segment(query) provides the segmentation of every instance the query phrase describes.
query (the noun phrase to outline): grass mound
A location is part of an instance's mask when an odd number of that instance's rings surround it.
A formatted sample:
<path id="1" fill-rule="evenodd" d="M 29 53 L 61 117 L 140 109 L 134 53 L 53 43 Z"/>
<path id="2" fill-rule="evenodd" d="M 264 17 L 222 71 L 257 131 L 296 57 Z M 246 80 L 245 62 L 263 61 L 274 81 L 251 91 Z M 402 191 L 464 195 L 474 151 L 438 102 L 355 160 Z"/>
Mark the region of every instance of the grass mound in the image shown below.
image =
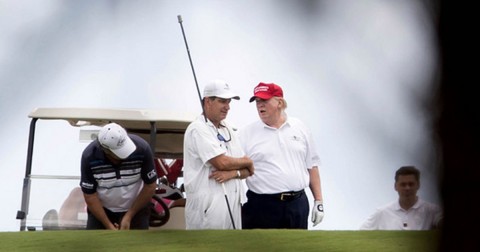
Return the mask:
<path id="1" fill-rule="evenodd" d="M 6 232 L 0 233 L 0 251 L 44 251 L 49 252 L 64 251 L 113 251 L 117 252 L 124 251 L 193 251 L 197 252 L 208 251 L 321 251 L 380 251 L 384 252 L 395 251 L 436 251 L 440 233 L 436 231 L 318 231 L 296 230 L 207 230 L 189 231 L 183 230 L 107 231 L 103 230 L 95 231 L 69 230 L 71 231 L 44 231 L 22 232 Z"/>

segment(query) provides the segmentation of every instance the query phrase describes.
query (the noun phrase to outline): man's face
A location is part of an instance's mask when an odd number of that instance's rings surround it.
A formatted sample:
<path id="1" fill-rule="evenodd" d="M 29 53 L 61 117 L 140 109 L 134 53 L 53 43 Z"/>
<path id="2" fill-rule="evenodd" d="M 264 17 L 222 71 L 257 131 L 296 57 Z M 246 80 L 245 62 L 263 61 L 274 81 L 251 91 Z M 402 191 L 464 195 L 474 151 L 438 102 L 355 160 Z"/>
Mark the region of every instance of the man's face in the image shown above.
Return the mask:
<path id="1" fill-rule="evenodd" d="M 122 159 L 121 159 L 117 156 L 111 151 L 109 149 L 102 146 L 102 149 L 106 157 L 113 163 L 118 163 L 122 161 Z"/>
<path id="2" fill-rule="evenodd" d="M 417 191 L 418 191 L 420 186 L 419 181 L 417 181 L 414 175 L 399 175 L 398 180 L 395 184 L 395 189 L 398 193 L 400 198 L 405 198 L 405 199 L 409 198 L 416 197 Z"/>
<path id="3" fill-rule="evenodd" d="M 209 106 L 206 108 L 208 108 L 207 115 L 212 122 L 219 122 L 223 120 L 227 117 L 230 107 L 229 105 L 231 101 L 231 99 L 225 99 L 216 97 L 215 99 L 211 100 L 209 98 L 208 102 Z"/>
<path id="4" fill-rule="evenodd" d="M 260 118 L 265 124 L 269 125 L 277 119 L 277 118 L 280 114 L 280 101 L 278 100 L 274 97 L 271 98 L 267 100 L 259 98 L 255 99 L 256 103 L 257 111 Z"/>

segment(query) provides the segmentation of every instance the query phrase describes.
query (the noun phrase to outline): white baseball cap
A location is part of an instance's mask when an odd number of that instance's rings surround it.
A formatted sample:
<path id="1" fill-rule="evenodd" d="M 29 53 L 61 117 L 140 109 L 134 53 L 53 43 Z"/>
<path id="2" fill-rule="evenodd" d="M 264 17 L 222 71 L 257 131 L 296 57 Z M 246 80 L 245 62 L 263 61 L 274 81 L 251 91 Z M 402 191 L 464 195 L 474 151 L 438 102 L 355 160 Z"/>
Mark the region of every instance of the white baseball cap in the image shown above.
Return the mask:
<path id="1" fill-rule="evenodd" d="M 235 99 L 239 101 L 240 97 L 232 92 L 229 86 L 224 80 L 217 79 L 211 81 L 205 86 L 204 91 L 204 97 L 217 97 L 225 99 Z"/>
<path id="2" fill-rule="evenodd" d="M 127 133 L 125 129 L 119 125 L 115 123 L 111 123 L 106 125 L 99 131 L 98 136 L 98 140 L 101 146 L 109 150 L 121 159 L 125 159 L 136 150 L 136 146 L 130 138 Z"/>

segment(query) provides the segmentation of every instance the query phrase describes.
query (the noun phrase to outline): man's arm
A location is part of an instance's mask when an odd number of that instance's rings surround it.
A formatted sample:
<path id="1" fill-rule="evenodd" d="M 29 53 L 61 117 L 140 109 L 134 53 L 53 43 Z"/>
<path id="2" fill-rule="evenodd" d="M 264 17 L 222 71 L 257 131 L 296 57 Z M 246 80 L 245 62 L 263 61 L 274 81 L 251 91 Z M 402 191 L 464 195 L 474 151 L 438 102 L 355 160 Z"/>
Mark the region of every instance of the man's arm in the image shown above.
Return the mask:
<path id="1" fill-rule="evenodd" d="M 103 208 L 103 206 L 96 192 L 92 194 L 88 194 L 84 193 L 84 195 L 85 201 L 89 210 L 96 218 L 98 220 L 103 224 L 106 229 L 116 230 L 118 229 L 118 225 L 116 222 L 115 224 L 111 223 L 106 214 Z"/>
<path id="2" fill-rule="evenodd" d="M 315 201 L 322 201 L 323 203 L 323 199 L 321 187 L 321 183 L 319 171 L 317 166 L 315 166 L 310 169 L 309 168 L 310 182 L 309 186 L 313 195 Z"/>
<path id="3" fill-rule="evenodd" d="M 138 211 L 147 206 L 154 194 L 157 186 L 155 182 L 148 184 L 144 184 L 142 189 L 134 202 L 130 208 L 127 212 L 123 217 L 121 222 L 120 229 L 124 230 L 126 229 L 130 229 L 130 226 L 131 220 L 135 215 Z"/>
<path id="4" fill-rule="evenodd" d="M 213 178 L 217 181 L 221 183 L 225 182 L 231 179 L 243 179 L 249 176 L 250 176 L 250 172 L 246 169 L 241 169 L 237 170 L 229 170 L 223 171 L 217 170 L 212 172 L 209 178 Z"/>
<path id="5" fill-rule="evenodd" d="M 236 170 L 247 169 L 249 173 L 249 175 L 253 175 L 254 171 L 253 162 L 250 158 L 246 157 L 247 156 L 236 158 L 237 157 L 232 157 L 222 154 L 221 154 L 209 160 L 210 163 L 218 170 L 223 171 Z"/>
<path id="6" fill-rule="evenodd" d="M 315 166 L 308 170 L 309 172 L 310 178 L 310 182 L 309 186 L 312 192 L 314 199 L 314 205 L 312 211 L 312 218 L 313 226 L 317 225 L 322 221 L 324 216 L 323 201 L 321 186 L 319 171 L 317 166 Z"/>

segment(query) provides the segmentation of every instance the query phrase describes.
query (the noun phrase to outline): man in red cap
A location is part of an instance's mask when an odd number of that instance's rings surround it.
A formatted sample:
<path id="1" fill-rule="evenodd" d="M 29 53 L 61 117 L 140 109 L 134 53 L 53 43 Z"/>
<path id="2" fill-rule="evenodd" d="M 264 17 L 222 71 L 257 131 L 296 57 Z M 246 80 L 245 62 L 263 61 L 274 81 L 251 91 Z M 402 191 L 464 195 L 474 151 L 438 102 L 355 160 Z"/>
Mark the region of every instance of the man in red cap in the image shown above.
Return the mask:
<path id="1" fill-rule="evenodd" d="M 250 124 L 240 131 L 240 139 L 244 153 L 254 161 L 255 173 L 251 176 L 246 178 L 246 183 L 249 189 L 247 193 L 248 201 L 242 206 L 242 223 L 243 229 L 263 228 L 285 228 L 308 229 L 309 203 L 304 189 L 309 186 L 314 198 L 314 205 L 312 211 L 312 221 L 314 226 L 322 221 L 324 214 L 320 177 L 318 168 L 319 160 L 311 134 L 307 127 L 299 119 L 288 117 L 285 111 L 287 104 L 283 96 L 283 91 L 281 87 L 273 83 L 265 83 L 261 82 L 254 89 L 254 95 L 249 102 L 255 101 L 260 120 Z"/>

